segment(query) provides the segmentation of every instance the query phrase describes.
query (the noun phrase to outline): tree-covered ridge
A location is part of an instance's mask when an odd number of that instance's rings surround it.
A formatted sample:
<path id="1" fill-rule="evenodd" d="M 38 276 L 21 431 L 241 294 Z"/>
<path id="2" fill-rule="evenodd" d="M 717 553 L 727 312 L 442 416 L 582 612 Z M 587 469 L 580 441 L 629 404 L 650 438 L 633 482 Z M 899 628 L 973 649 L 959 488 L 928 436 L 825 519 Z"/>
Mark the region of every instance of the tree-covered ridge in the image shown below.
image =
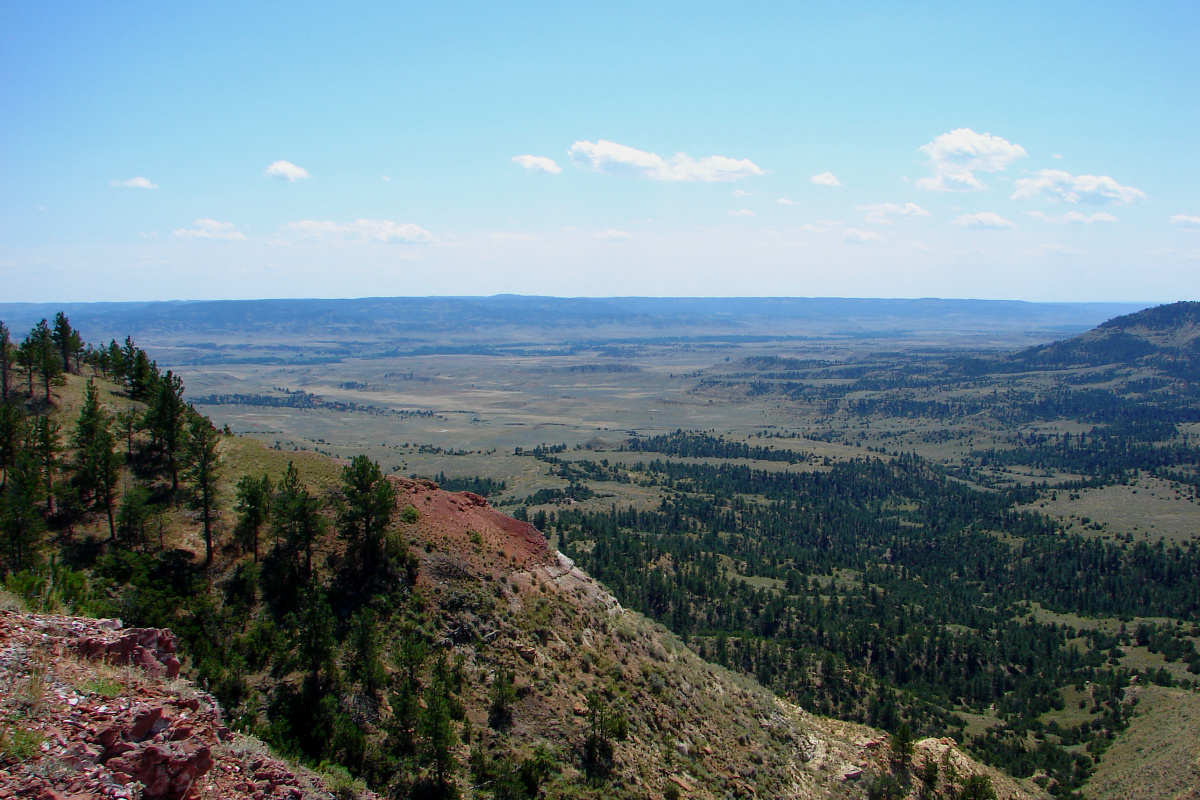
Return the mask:
<path id="1" fill-rule="evenodd" d="M 1032 369 L 1115 364 L 1143 364 L 1154 367 L 1173 377 L 1195 379 L 1200 360 L 1200 303 L 1186 301 L 1151 308 L 1106 321 L 1093 330 L 1074 338 L 1024 350 L 1006 359 L 1012 364 Z"/>

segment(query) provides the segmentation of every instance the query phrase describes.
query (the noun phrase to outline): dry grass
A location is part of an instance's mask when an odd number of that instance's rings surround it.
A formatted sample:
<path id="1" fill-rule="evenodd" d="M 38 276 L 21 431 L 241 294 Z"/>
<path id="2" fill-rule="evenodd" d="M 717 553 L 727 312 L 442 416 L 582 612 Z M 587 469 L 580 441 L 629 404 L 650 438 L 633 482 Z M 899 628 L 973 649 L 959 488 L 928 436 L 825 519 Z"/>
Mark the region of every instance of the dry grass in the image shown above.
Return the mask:
<path id="1" fill-rule="evenodd" d="M 1148 686 L 1128 690 L 1129 699 L 1136 699 L 1135 714 L 1128 729 L 1119 735 L 1107 751 L 1085 789 L 1086 795 L 1094 800 L 1156 800 L 1160 798 L 1192 798 L 1200 796 L 1200 694 L 1181 690 Z"/>
<path id="2" fill-rule="evenodd" d="M 1072 492 L 1058 490 L 1053 498 L 1045 498 L 1021 508 L 1043 513 L 1068 523 L 1070 532 L 1102 537 L 1131 536 L 1134 540 L 1163 541 L 1170 543 L 1186 543 L 1200 538 L 1200 503 L 1176 484 L 1156 478 L 1143 477 L 1127 485 L 1115 485 Z"/>

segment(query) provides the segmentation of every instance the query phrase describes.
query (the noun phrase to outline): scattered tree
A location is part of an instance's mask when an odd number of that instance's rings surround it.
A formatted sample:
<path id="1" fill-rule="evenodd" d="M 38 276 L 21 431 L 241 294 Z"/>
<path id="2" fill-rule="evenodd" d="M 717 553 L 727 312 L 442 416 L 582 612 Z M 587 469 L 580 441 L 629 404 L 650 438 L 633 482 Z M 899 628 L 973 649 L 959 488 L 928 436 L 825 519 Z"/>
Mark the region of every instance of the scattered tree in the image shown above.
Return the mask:
<path id="1" fill-rule="evenodd" d="M 82 491 L 92 499 L 92 508 L 103 508 L 107 515 L 111 540 L 116 541 L 116 531 L 114 515 L 115 490 L 119 475 L 120 457 L 114 450 L 116 442 L 111 430 L 111 417 L 100 407 L 98 392 L 93 382 L 89 380 L 85 394 L 85 401 L 72 436 L 72 445 L 76 450 L 74 465 L 76 480 Z"/>
<path id="2" fill-rule="evenodd" d="M 255 563 L 259 558 L 259 537 L 261 529 L 270 516 L 273 487 L 268 475 L 264 474 L 257 479 L 250 475 L 243 475 L 238 481 L 236 489 L 237 503 L 235 509 L 238 516 L 238 529 L 244 535 L 249 536 Z"/>
<path id="3" fill-rule="evenodd" d="M 194 413 L 190 419 L 186 444 L 186 476 L 193 483 L 198 494 L 198 502 L 202 516 L 206 552 L 205 557 L 205 568 L 211 567 L 213 551 L 212 525 L 219 465 L 217 446 L 220 440 L 220 434 L 206 417 Z"/>
<path id="4" fill-rule="evenodd" d="M 385 532 L 392 519 L 396 494 L 392 484 L 383 474 L 378 465 L 362 454 L 355 457 L 342 471 L 342 491 L 343 499 L 338 517 L 338 531 L 348 544 L 348 550 L 356 560 L 361 574 L 371 565 L 381 563 Z"/>

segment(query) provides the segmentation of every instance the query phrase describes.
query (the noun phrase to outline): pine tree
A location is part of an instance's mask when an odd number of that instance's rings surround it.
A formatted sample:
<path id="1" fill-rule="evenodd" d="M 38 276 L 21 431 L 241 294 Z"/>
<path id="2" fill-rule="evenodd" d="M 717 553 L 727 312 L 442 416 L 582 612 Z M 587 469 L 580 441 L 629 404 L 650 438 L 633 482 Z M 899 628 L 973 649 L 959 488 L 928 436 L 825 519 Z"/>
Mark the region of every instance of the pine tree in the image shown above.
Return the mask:
<path id="1" fill-rule="evenodd" d="M 46 320 L 42 319 L 31 332 L 29 339 L 31 343 L 33 361 L 31 367 L 35 367 L 41 373 L 45 397 L 47 403 L 51 402 L 51 384 L 58 376 L 62 374 L 63 368 L 55 342 L 53 334 Z"/>
<path id="2" fill-rule="evenodd" d="M 351 644 L 350 679 L 360 681 L 364 691 L 373 694 L 384 685 L 385 674 L 380 656 L 380 634 L 375 612 L 369 608 L 364 608 L 353 618 L 351 628 Z"/>
<path id="3" fill-rule="evenodd" d="M 907 772 L 914 752 L 913 738 L 909 724 L 905 721 L 901 723 L 896 732 L 891 735 L 889 743 L 891 758 L 898 768 Z"/>
<path id="4" fill-rule="evenodd" d="M 450 774 L 454 771 L 457 765 L 453 750 L 458 741 L 452 721 L 451 710 L 452 705 L 448 686 L 436 682 L 425 694 L 424 698 L 426 705 L 424 712 L 421 716 L 420 731 L 422 742 L 420 753 L 425 764 L 432 767 L 437 784 L 444 792 L 448 787 Z"/>
<path id="5" fill-rule="evenodd" d="M 0 495 L 0 531 L 3 535 L 5 548 L 4 571 L 18 571 L 34 567 L 37 561 L 37 545 L 46 526 L 38 506 L 44 496 L 40 466 L 29 451 L 23 448 L 18 450 L 14 463 L 9 470 L 4 490 Z"/>
<path id="6" fill-rule="evenodd" d="M 27 337 L 16 347 L 14 357 L 16 362 L 25 372 L 28 388 L 28 394 L 32 400 L 34 394 L 34 375 L 37 363 L 37 355 L 35 345 L 32 339 Z"/>
<path id="7" fill-rule="evenodd" d="M 206 552 L 205 559 L 205 568 L 212 567 L 213 541 L 212 530 L 213 512 L 216 496 L 216 486 L 219 473 L 219 456 L 217 452 L 217 446 L 220 440 L 220 434 L 206 417 L 193 413 L 189 423 L 186 445 L 186 457 L 187 461 L 186 476 L 194 485 L 199 495 L 199 503 L 202 516 Z"/>
<path id="8" fill-rule="evenodd" d="M 6 485 L 8 472 L 14 464 L 20 438 L 23 432 L 24 420 L 24 414 L 16 403 L 2 402 L 0 406 L 0 467 L 4 472 L 4 477 L 0 482 L 0 490 Z"/>
<path id="9" fill-rule="evenodd" d="M 8 403 L 11 378 L 13 367 L 14 348 L 11 338 L 11 333 L 5 324 L 0 320 L 0 402 Z"/>
<path id="10" fill-rule="evenodd" d="M 335 620 L 323 588 L 318 585 L 310 584 L 303 594 L 299 613 L 291 620 L 296 631 L 295 645 L 299 659 L 307 667 L 309 686 L 315 690 L 320 687 L 322 675 L 329 676 L 334 664 L 335 649 L 337 642 L 334 629 Z"/>
<path id="11" fill-rule="evenodd" d="M 72 445 L 76 450 L 74 465 L 76 480 L 82 490 L 91 497 L 93 508 L 102 508 L 107 512 L 111 540 L 116 541 L 116 530 L 114 516 L 115 490 L 119 473 L 120 457 L 114 450 L 116 443 L 111 430 L 111 417 L 100 407 L 98 393 L 93 382 L 89 380 L 85 394 L 85 401 L 72 436 Z"/>
<path id="12" fill-rule="evenodd" d="M 306 581 L 312 574 L 312 548 L 314 543 L 326 531 L 326 519 L 320 515 L 321 500 L 310 494 L 300 481 L 294 464 L 290 461 L 273 504 L 274 528 L 277 536 L 281 537 L 296 557 L 303 551 L 305 558 L 303 570 Z"/>
<path id="13" fill-rule="evenodd" d="M 181 379 L 169 370 L 158 382 L 145 415 L 145 423 L 150 432 L 153 446 L 166 462 L 166 467 L 171 477 L 173 493 L 178 491 L 179 476 L 178 459 L 185 443 L 188 413 L 188 405 L 183 399 L 184 386 Z"/>
<path id="14" fill-rule="evenodd" d="M 235 509 L 238 516 L 238 526 L 243 534 L 248 534 L 251 538 L 254 561 L 257 562 L 259 558 L 259 537 L 261 529 L 270 516 L 273 487 L 268 475 L 264 474 L 259 478 L 244 474 L 238 481 L 236 489 L 237 504 Z"/>
<path id="15" fill-rule="evenodd" d="M 58 464 L 58 458 L 61 448 L 59 436 L 61 427 L 46 415 L 36 417 L 32 426 L 31 439 L 32 450 L 43 475 L 45 493 L 47 504 L 46 509 L 49 514 L 54 514 L 54 503 L 53 484 Z"/>
<path id="16" fill-rule="evenodd" d="M 373 564 L 381 563 L 384 554 L 382 546 L 385 532 L 393 516 L 396 495 L 393 485 L 383 475 L 378 465 L 364 455 L 358 455 L 342 471 L 342 485 L 343 503 L 337 519 L 340 535 L 347 540 L 349 550 L 356 556 L 360 571 Z"/>
<path id="17" fill-rule="evenodd" d="M 60 311 L 55 318 L 52 333 L 52 338 L 58 349 L 63 369 L 67 372 L 72 372 L 71 366 L 71 356 L 75 354 L 82 345 L 79 334 L 72 328 L 66 315 Z"/>

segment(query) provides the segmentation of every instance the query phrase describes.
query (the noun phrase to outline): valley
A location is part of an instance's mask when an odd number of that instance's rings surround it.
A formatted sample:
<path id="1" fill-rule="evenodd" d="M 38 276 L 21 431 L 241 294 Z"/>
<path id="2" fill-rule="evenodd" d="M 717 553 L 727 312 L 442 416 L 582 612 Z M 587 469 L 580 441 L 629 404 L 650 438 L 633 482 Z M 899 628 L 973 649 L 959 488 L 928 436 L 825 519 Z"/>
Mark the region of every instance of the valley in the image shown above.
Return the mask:
<path id="1" fill-rule="evenodd" d="M 674 647 L 765 686 L 801 713 L 899 734 L 957 740 L 976 758 L 1021 780 L 1021 791 L 1065 797 L 1155 796 L 1196 787 L 1188 763 L 1157 781 L 1139 762 L 1147 736 L 1195 741 L 1194 715 L 1165 713 L 1163 697 L 1193 698 L 1200 681 L 1200 466 L 1196 304 L 1181 303 L 1106 321 L 1111 308 L 1029 309 L 1016 321 L 992 308 L 969 316 L 926 301 L 921 313 L 842 306 L 842 315 L 771 317 L 760 306 L 718 322 L 708 313 L 586 318 L 513 312 L 508 298 L 502 325 L 454 324 L 453 302 L 366 330 L 332 317 L 328 326 L 275 319 L 270 329 L 251 331 L 219 316 L 182 322 L 146 313 L 137 342 L 164 369 L 182 377 L 194 408 L 237 436 L 224 438 L 226 510 L 217 525 L 220 537 L 234 535 L 234 475 L 269 474 L 277 486 L 285 462 L 300 464 L 303 480 L 330 493 L 342 466 L 363 457 L 417 496 L 432 486 L 484 496 L 490 506 L 534 528 L 624 607 L 670 629 Z M 555 577 L 487 560 L 497 545 L 483 522 L 416 534 L 418 575 L 441 575 L 436 614 L 407 605 L 388 625 L 453 630 L 499 613 L 461 574 L 511 570 L 527 613 L 550 615 L 549 632 L 517 638 L 537 653 L 528 663 L 564 670 L 553 650 L 568 629 L 589 637 L 596 620 L 573 628 L 576 611 L 528 606 Z M 217 664 L 204 667 L 220 697 L 254 718 L 246 699 L 269 690 L 253 667 L 235 675 Z M 496 675 L 496 664 L 510 663 L 539 697 L 553 696 L 553 681 L 475 645 L 464 674 Z M 921 790 L 909 772 L 876 767 L 867 795 L 902 797 Z M 318 549 L 338 616 L 353 595 L 335 581 L 349 554 L 325 544 Z M 628 710 L 657 694 L 654 663 L 640 653 L 618 682 L 647 680 L 649 695 L 618 701 Z M 587 710 L 589 680 L 555 702 Z M 277 692 L 256 726 L 289 718 Z M 647 766 L 623 761 L 625 790 Z M 234 569 L 239 551 L 228 544 L 218 560 Z M 714 748 L 718 730 L 688 734 Z M 1187 762 L 1187 749 L 1153 756 Z M 270 601 L 282 609 L 302 602 L 294 597 Z"/>

